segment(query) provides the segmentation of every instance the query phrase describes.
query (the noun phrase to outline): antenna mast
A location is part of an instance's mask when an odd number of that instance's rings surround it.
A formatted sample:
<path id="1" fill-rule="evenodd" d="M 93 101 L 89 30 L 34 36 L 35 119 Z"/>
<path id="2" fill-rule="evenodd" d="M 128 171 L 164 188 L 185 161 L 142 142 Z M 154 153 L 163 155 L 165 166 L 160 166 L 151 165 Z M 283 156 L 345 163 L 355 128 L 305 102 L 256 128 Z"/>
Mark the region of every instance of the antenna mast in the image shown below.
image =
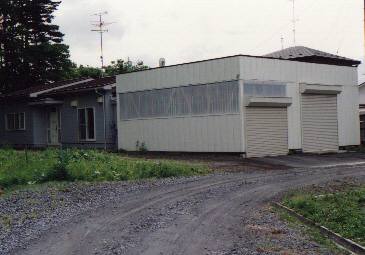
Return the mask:
<path id="1" fill-rule="evenodd" d="M 96 27 L 97 28 L 90 31 L 95 32 L 96 32 L 100 34 L 100 55 L 101 67 L 103 70 L 104 66 L 104 61 L 103 42 L 103 34 L 107 32 L 108 32 L 108 30 L 104 28 L 107 27 L 109 25 L 114 23 L 115 22 L 109 23 L 107 23 L 103 21 L 103 16 L 108 14 L 108 12 L 104 11 L 106 12 L 100 12 L 93 15 L 94 16 L 98 16 L 98 21 L 94 21 L 92 25 Z"/>
<path id="2" fill-rule="evenodd" d="M 364 57 L 365 55 L 365 0 L 364 1 Z"/>
<path id="3" fill-rule="evenodd" d="M 293 45 L 296 46 L 296 23 L 298 20 L 296 18 L 295 0 L 289 0 L 293 2 L 292 11 L 292 15 L 293 31 L 292 29 L 293 33 Z"/>

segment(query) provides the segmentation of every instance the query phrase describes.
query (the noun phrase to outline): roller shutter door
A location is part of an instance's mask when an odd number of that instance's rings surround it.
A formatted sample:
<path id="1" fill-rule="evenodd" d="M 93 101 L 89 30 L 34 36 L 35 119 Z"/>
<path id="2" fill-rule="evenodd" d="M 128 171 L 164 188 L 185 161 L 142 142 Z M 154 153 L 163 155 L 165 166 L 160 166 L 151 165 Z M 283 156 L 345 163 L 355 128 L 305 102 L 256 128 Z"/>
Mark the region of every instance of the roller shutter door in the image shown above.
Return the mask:
<path id="1" fill-rule="evenodd" d="M 338 124 L 337 101 L 337 95 L 310 95 L 302 94 L 302 112 L 303 152 L 309 152 L 307 153 L 338 151 Z"/>
<path id="2" fill-rule="evenodd" d="M 288 127 L 287 108 L 252 107 L 246 107 L 246 130 L 247 146 L 246 157 L 254 157 L 275 156 L 288 154 Z"/>

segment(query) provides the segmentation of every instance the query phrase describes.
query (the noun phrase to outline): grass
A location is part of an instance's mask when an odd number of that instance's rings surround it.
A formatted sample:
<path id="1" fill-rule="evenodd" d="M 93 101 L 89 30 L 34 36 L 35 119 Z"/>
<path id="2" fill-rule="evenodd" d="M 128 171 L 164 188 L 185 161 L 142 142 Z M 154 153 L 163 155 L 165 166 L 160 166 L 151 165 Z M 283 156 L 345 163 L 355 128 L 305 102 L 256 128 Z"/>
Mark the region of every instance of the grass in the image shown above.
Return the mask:
<path id="1" fill-rule="evenodd" d="M 365 186 L 354 188 L 332 194 L 323 194 L 319 195 L 307 193 L 297 192 L 284 199 L 284 204 L 306 217 L 328 228 L 337 233 L 362 245 L 365 245 Z"/>
<path id="2" fill-rule="evenodd" d="M 104 181 L 119 181 L 134 180 L 152 178 L 160 178 L 197 175 L 208 173 L 208 168 L 204 165 L 183 163 L 183 162 L 164 160 L 152 160 L 138 159 L 123 157 L 117 154 L 96 151 L 94 150 L 80 150 L 72 149 L 64 150 L 50 149 L 43 151 L 17 151 L 10 149 L 0 149 L 0 187 L 8 190 L 18 186 L 25 186 L 50 182 L 75 181 L 99 182 Z"/>
<path id="3" fill-rule="evenodd" d="M 281 209 L 277 208 L 273 208 L 274 211 L 279 215 L 280 219 L 288 223 L 291 228 L 299 229 L 302 232 L 307 235 L 310 239 L 328 250 L 333 254 L 337 255 L 344 254 L 349 254 L 349 253 L 341 248 L 340 248 L 331 240 L 321 234 L 319 230 L 313 227 L 305 225 L 296 218 L 292 216 L 285 211 Z"/>

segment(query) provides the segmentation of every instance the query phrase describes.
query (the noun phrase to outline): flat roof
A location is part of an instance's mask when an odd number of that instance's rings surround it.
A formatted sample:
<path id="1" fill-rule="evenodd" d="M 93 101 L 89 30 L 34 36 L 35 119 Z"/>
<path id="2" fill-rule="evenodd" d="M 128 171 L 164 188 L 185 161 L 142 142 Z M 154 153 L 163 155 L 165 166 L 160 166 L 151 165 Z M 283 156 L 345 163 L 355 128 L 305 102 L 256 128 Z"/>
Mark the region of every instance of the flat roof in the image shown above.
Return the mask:
<path id="1" fill-rule="evenodd" d="M 361 62 L 356 60 L 352 60 L 357 64 L 353 66 L 344 65 L 339 63 L 340 64 L 328 63 L 320 63 L 303 61 L 296 59 L 284 59 L 279 57 L 263 56 L 252 55 L 242 54 L 237 54 L 235 55 L 228 56 L 213 58 L 195 61 L 180 63 L 178 64 L 168 65 L 161 67 L 155 67 L 142 70 L 138 70 L 126 73 L 120 74 L 118 75 L 124 75 L 130 73 L 144 72 L 145 71 L 160 69 L 171 67 L 179 66 L 198 63 L 206 62 L 216 60 L 226 59 L 230 58 L 239 57 L 247 57 L 263 59 L 279 60 L 284 61 L 296 62 L 303 63 L 320 64 L 329 65 L 342 66 L 353 67 L 357 67 Z"/>

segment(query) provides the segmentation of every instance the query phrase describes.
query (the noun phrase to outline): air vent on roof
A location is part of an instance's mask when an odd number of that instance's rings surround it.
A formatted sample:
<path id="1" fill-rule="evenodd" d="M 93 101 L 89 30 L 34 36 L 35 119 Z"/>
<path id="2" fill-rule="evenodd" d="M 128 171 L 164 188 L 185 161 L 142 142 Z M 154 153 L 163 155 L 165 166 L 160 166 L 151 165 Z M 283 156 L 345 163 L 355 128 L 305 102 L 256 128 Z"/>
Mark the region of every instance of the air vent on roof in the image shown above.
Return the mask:
<path id="1" fill-rule="evenodd" d="M 159 67 L 165 67 L 166 63 L 166 62 L 165 58 L 160 58 L 159 63 Z"/>

